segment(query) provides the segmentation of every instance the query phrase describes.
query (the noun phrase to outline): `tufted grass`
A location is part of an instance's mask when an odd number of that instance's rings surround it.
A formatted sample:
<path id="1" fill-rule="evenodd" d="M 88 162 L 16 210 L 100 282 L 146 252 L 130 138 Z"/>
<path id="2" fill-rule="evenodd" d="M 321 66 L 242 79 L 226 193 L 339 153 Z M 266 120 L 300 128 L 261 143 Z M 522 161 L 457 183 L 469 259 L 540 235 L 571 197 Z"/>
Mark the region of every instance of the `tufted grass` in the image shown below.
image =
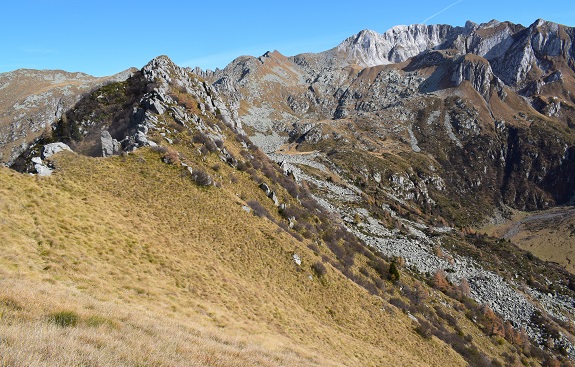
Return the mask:
<path id="1" fill-rule="evenodd" d="M 256 200 L 269 210 L 273 219 L 280 220 L 277 210 L 248 174 L 223 165 L 211 173 L 221 186 L 200 187 L 186 176 L 183 167 L 163 163 L 159 154 L 144 149 L 124 157 L 91 158 L 65 153 L 54 158 L 57 169 L 53 176 L 42 178 L 19 174 L 0 167 L 0 301 L 0 366 L 139 365 L 291 366 L 394 365 L 427 366 L 465 365 L 461 357 L 437 339 L 423 340 L 416 333 L 408 317 L 399 312 L 382 309 L 383 300 L 370 295 L 334 269 L 328 270 L 319 281 L 309 267 L 321 258 L 306 246 L 311 242 L 296 240 L 268 219 L 246 213 L 241 207 L 247 203 L 243 198 Z M 218 161 L 215 155 L 199 158 L 182 148 L 183 159 L 192 164 L 213 167 Z M 58 326 L 53 315 L 77 315 L 74 322 L 63 321 L 66 327 Z M 306 267 L 296 266 L 291 258 L 296 252 Z M 286 201 L 290 194 L 277 192 Z"/>

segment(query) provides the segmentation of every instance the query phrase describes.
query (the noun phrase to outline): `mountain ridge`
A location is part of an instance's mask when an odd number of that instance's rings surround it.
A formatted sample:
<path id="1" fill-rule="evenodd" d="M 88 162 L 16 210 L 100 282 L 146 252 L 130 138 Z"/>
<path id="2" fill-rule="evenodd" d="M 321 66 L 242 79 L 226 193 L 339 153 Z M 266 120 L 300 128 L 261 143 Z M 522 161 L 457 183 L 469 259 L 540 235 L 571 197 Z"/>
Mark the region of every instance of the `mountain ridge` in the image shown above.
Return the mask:
<path id="1" fill-rule="evenodd" d="M 137 69 L 131 68 L 114 75 L 107 77 L 96 77 L 80 72 L 68 72 L 60 70 L 44 70 L 22 69 L 0 74 L 0 92 L 3 96 L 0 100 L 0 163 L 11 165 L 18 156 L 27 149 L 31 140 L 40 136 L 44 130 L 48 128 L 81 98 L 81 95 L 104 84 L 126 79 Z M 5 89 L 11 93 L 1 93 Z"/>

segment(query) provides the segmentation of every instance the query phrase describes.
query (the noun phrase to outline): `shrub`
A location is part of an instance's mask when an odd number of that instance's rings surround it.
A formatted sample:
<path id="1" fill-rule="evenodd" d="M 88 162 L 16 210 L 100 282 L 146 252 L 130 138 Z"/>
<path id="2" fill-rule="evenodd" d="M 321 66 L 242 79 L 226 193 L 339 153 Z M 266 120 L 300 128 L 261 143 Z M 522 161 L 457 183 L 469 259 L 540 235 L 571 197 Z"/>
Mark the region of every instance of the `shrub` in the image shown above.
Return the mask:
<path id="1" fill-rule="evenodd" d="M 303 236 L 298 233 L 294 231 L 288 231 L 289 234 L 293 237 L 300 242 L 302 242 L 304 240 Z"/>
<path id="2" fill-rule="evenodd" d="M 292 197 L 294 198 L 298 197 L 299 191 L 297 184 L 292 178 L 284 176 L 282 176 L 281 183 L 281 184 Z"/>
<path id="3" fill-rule="evenodd" d="M 206 135 L 201 132 L 198 131 L 193 135 L 192 140 L 193 143 L 197 143 L 202 144 L 206 143 L 209 139 Z"/>
<path id="4" fill-rule="evenodd" d="M 208 186 L 212 185 L 213 181 L 211 176 L 203 170 L 200 168 L 198 168 L 194 170 L 191 176 L 192 180 L 197 184 L 201 186 Z"/>
<path id="5" fill-rule="evenodd" d="M 446 272 L 442 270 L 438 270 L 434 275 L 433 280 L 433 286 L 443 292 L 447 292 L 451 287 L 447 278 Z"/>
<path id="6" fill-rule="evenodd" d="M 312 243 L 307 246 L 310 250 L 311 250 L 317 255 L 321 254 L 320 253 L 320 250 L 318 246 L 314 243 Z"/>
<path id="7" fill-rule="evenodd" d="M 424 320 L 418 318 L 419 324 L 416 329 L 416 332 L 425 339 L 430 340 L 433 334 L 433 329 L 430 323 Z"/>
<path id="8" fill-rule="evenodd" d="M 264 164 L 261 170 L 263 174 L 275 183 L 277 183 L 277 176 L 273 167 L 269 164 Z"/>
<path id="9" fill-rule="evenodd" d="M 272 219 L 272 217 L 268 210 L 261 204 L 258 201 L 254 200 L 248 200 L 247 203 L 250 208 L 252 208 L 254 215 L 255 215 L 259 217 L 266 217 L 270 219 Z"/>
<path id="10" fill-rule="evenodd" d="M 388 279 L 392 281 L 392 282 L 396 282 L 399 281 L 400 277 L 399 269 L 398 268 L 395 262 L 390 263 Z"/>
<path id="11" fill-rule="evenodd" d="M 402 300 L 401 298 L 394 297 L 389 300 L 389 303 L 395 306 L 403 311 L 407 311 L 409 309 L 409 305 Z"/>
<path id="12" fill-rule="evenodd" d="M 262 162 L 257 159 L 253 158 L 250 162 L 252 165 L 256 170 L 260 170 L 262 167 Z"/>
<path id="13" fill-rule="evenodd" d="M 224 142 L 220 139 L 216 139 L 215 141 L 214 139 L 214 143 L 219 149 L 223 149 L 224 147 Z"/>
<path id="14" fill-rule="evenodd" d="M 208 152 L 212 153 L 218 151 L 218 148 L 216 144 L 213 140 L 209 139 L 204 143 L 204 144 L 202 148 L 205 148 Z"/>
<path id="15" fill-rule="evenodd" d="M 236 168 L 241 171 L 246 171 L 248 169 L 248 165 L 243 161 L 238 161 Z"/>
<path id="16" fill-rule="evenodd" d="M 385 279 L 389 271 L 388 272 L 388 267 L 382 259 L 378 258 L 374 258 L 374 259 L 369 261 L 368 264 L 371 268 L 375 270 L 381 279 Z"/>
<path id="17" fill-rule="evenodd" d="M 327 272 L 327 270 L 325 266 L 322 262 L 316 261 L 318 262 L 313 263 L 311 267 L 313 271 L 316 275 L 320 277 L 324 276 Z"/>
<path id="18" fill-rule="evenodd" d="M 180 164 L 180 160 L 179 153 L 173 149 L 169 148 L 164 152 L 162 159 L 165 163 L 174 165 L 178 165 Z"/>
<path id="19" fill-rule="evenodd" d="M 79 317 L 74 311 L 60 311 L 51 314 L 48 319 L 52 323 L 58 326 L 63 327 L 72 327 L 77 325 Z"/>
<path id="20" fill-rule="evenodd" d="M 169 128 L 170 127 L 176 131 L 180 133 L 185 132 L 183 131 L 188 131 L 185 126 L 182 125 L 176 122 L 173 122 L 169 124 Z"/>

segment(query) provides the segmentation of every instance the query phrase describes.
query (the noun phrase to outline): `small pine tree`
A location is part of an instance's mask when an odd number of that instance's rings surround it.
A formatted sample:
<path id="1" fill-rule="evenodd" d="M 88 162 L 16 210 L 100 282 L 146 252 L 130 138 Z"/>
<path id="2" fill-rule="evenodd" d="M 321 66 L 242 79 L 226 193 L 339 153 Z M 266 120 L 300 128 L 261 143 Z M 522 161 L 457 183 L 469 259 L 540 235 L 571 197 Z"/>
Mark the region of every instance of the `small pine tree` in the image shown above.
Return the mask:
<path id="1" fill-rule="evenodd" d="M 397 265 L 394 260 L 393 262 L 391 262 L 389 269 L 389 273 L 388 277 L 392 282 L 396 282 L 399 281 L 400 277 L 400 275 L 399 270 Z"/>
<path id="2" fill-rule="evenodd" d="M 362 219 L 360 215 L 358 214 L 360 213 L 355 213 L 354 216 L 354 224 L 358 225 L 362 223 Z"/>

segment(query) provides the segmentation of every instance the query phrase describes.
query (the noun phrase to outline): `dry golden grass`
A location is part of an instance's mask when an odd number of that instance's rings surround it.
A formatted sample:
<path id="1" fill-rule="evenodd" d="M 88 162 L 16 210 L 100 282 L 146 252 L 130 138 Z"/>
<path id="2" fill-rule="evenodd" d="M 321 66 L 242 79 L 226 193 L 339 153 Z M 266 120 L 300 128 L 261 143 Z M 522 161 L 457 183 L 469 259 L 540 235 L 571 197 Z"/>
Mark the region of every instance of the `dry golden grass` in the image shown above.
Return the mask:
<path id="1" fill-rule="evenodd" d="M 104 302 L 96 300 L 75 289 L 19 279 L 1 281 L 0 301 L 3 327 L 0 331 L 0 366 L 133 366 L 156 365 L 185 366 L 279 366 L 338 365 L 298 350 L 290 350 L 279 345 L 263 347 L 246 341 L 246 337 L 197 326 L 190 322 L 177 321 L 132 305 L 120 305 L 115 302 Z M 57 326 L 46 317 L 54 310 L 65 310 L 79 316 L 78 324 L 72 327 Z"/>
<path id="2" fill-rule="evenodd" d="M 539 258 L 546 261 L 554 262 L 562 266 L 571 273 L 575 273 L 575 221 L 575 209 L 572 207 L 562 207 L 534 213 L 515 212 L 513 218 L 508 222 L 500 226 L 491 226 L 486 228 L 486 232 L 496 236 L 509 238 L 516 245 L 525 250 L 529 251 Z"/>
<path id="3" fill-rule="evenodd" d="M 311 265 L 320 258 L 270 221 L 244 212 L 239 196 L 257 200 L 272 211 L 274 206 L 247 174 L 223 165 L 216 174 L 222 188 L 196 186 L 179 167 L 162 163 L 158 154 L 146 149 L 124 157 L 93 159 L 69 153 L 56 156 L 57 171 L 52 177 L 42 178 L 18 174 L 7 169 L 0 169 L 0 272 L 2 283 L 0 290 L 0 347 L 3 366 L 46 365 L 213 365 L 217 366 L 240 365 L 375 365 L 425 366 L 466 365 L 460 356 L 437 339 L 425 340 L 417 335 L 408 317 L 396 311 L 382 310 L 383 301 L 370 295 L 329 266 L 324 282 L 312 277 Z M 62 328 L 49 323 L 50 314 L 67 310 L 78 315 L 78 325 Z M 304 262 L 301 267 L 296 266 L 290 257 L 297 252 Z M 206 167 L 215 164 L 217 157 L 207 157 Z M 237 177 L 234 182 L 226 180 L 232 173 Z M 193 161 L 192 150 L 185 152 Z"/>

